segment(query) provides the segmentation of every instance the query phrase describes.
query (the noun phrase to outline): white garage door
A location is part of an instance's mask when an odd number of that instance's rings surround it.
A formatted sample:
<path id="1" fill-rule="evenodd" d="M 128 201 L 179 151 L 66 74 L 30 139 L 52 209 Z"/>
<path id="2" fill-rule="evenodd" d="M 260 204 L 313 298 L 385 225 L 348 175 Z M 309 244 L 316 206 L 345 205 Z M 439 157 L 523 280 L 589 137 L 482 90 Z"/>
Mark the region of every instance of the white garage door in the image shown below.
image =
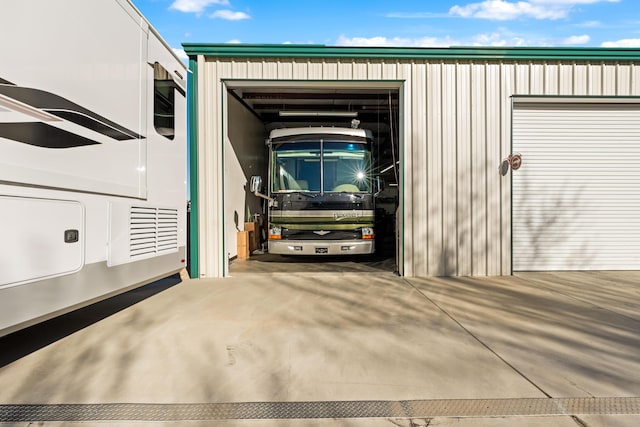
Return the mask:
<path id="1" fill-rule="evenodd" d="M 522 154 L 522 168 L 512 172 L 513 271 L 539 270 L 619 270 L 640 269 L 640 104 L 571 104 L 515 102 L 513 113 L 513 151 Z"/>

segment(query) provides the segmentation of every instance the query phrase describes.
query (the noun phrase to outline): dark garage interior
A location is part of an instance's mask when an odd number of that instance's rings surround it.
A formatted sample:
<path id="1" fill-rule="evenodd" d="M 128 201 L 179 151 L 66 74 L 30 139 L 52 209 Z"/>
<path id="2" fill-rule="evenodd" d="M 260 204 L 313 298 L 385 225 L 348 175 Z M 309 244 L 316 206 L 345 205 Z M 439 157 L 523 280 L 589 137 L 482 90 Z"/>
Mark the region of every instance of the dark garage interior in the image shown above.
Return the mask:
<path id="1" fill-rule="evenodd" d="M 261 122 L 264 128 L 264 138 L 258 141 L 248 150 L 233 149 L 237 155 L 256 156 L 256 150 L 265 160 L 267 149 L 263 141 L 273 129 L 301 127 L 350 127 L 354 125 L 372 131 L 374 138 L 374 175 L 381 178 L 383 189 L 375 196 L 376 210 L 376 252 L 372 255 L 342 256 L 285 256 L 266 253 L 264 244 L 247 259 L 230 258 L 230 274 L 265 272 L 324 272 L 347 271 L 397 271 L 396 250 L 397 240 L 396 211 L 399 201 L 400 154 L 401 148 L 399 126 L 399 89 L 349 87 L 344 85 L 316 87 L 299 83 L 271 87 L 243 82 L 243 84 L 228 84 L 228 96 L 238 102 L 252 116 Z M 234 123 L 234 117 L 230 114 L 228 121 L 230 131 L 242 123 Z M 266 243 L 263 235 L 261 243 Z"/>

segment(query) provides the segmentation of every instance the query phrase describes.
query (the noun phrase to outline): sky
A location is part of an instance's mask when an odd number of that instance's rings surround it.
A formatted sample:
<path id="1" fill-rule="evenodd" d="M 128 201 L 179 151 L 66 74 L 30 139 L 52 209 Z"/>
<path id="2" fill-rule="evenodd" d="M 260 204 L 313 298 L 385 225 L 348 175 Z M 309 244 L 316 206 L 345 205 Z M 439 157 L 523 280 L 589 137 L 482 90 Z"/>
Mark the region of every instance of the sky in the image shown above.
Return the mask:
<path id="1" fill-rule="evenodd" d="M 483 46 L 622 47 L 640 47 L 640 0 L 392 0 L 131 0 L 183 59 L 182 43 L 313 44 L 320 44 L 330 46 L 391 46 L 414 47 Z"/>

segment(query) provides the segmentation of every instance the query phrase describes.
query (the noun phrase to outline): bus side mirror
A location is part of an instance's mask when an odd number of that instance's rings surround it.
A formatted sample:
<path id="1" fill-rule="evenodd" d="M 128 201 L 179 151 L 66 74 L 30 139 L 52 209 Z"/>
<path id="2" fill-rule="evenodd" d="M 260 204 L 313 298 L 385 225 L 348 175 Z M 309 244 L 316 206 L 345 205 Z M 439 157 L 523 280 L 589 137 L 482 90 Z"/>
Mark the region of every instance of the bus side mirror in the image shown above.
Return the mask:
<path id="1" fill-rule="evenodd" d="M 255 193 L 254 194 L 259 192 L 262 186 L 262 178 L 259 176 L 252 176 L 250 182 L 250 189 L 251 193 Z"/>
<path id="2" fill-rule="evenodd" d="M 267 196 L 260 193 L 262 186 L 262 178 L 259 176 L 252 176 L 250 180 L 250 191 L 255 195 L 269 201 L 269 207 L 277 207 L 278 205 L 277 200 L 271 198 Z"/>

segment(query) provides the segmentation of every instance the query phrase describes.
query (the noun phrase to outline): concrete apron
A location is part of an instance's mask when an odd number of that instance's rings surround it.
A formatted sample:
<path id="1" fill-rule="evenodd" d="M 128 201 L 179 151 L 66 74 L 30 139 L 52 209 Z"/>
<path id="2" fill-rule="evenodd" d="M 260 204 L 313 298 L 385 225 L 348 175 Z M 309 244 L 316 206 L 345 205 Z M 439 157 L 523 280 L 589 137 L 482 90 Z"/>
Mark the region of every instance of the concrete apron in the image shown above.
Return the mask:
<path id="1" fill-rule="evenodd" d="M 640 300 L 633 278 L 625 276 L 587 281 L 577 274 L 556 287 L 559 276 L 534 274 L 517 277 L 493 278 L 402 279 L 388 274 L 293 275 L 289 274 L 189 281 L 169 289 L 0 369 L 0 402 L 31 404 L 64 403 L 172 403 L 437 400 L 444 399 L 510 399 L 580 397 L 640 397 L 640 321 L 637 317 Z M 527 425 L 577 425 L 567 417 L 527 419 Z M 589 416 L 595 425 L 610 425 L 611 416 Z M 626 415 L 615 420 L 637 424 L 640 417 Z M 475 424 L 450 425 L 503 425 L 476 418 Z"/>

